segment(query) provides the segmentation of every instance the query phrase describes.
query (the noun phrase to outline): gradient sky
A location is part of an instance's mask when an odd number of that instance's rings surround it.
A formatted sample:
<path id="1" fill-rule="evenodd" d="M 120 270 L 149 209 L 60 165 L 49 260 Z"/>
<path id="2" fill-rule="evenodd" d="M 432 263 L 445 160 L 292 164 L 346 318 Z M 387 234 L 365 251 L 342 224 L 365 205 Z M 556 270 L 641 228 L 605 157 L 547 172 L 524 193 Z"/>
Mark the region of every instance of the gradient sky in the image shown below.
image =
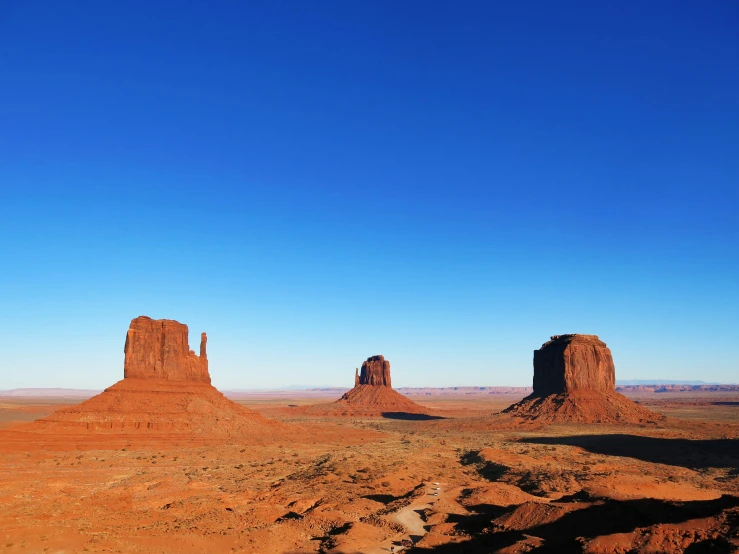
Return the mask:
<path id="1" fill-rule="evenodd" d="M 424 1 L 106 2 L 0 1 L 0 388 L 31 387 L 102 388 L 122 378 L 124 337 L 130 320 L 141 314 L 188 323 L 194 350 L 201 331 L 207 331 L 212 382 L 222 388 L 276 387 L 296 384 L 352 386 L 355 368 L 369 355 L 382 353 L 391 361 L 395 386 L 530 385 L 533 352 L 554 333 L 597 333 L 612 349 L 619 379 L 650 378 L 739 382 L 739 5 L 735 2 L 436 2 Z"/>

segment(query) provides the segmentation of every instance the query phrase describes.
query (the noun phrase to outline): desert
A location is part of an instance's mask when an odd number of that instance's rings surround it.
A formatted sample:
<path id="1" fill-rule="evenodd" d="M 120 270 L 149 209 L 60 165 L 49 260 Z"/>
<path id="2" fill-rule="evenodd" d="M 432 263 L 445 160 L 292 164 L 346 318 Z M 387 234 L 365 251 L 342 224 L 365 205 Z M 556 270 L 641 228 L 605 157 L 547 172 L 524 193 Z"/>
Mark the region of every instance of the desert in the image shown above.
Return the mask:
<path id="1" fill-rule="evenodd" d="M 191 1 L 161 0 L 0 0 L 0 554 L 561 554 L 739 554 L 739 0 L 699 1 L 281 0 Z"/>
<path id="2" fill-rule="evenodd" d="M 554 337 L 534 354 L 534 391 L 475 387 L 454 391 L 422 389 L 413 401 L 390 388 L 390 363 L 381 356 L 370 357 L 355 375 L 355 387 L 337 400 L 332 390 L 234 394 L 231 401 L 211 386 L 203 333 L 200 357 L 189 350 L 186 325 L 143 317 L 133 319 L 126 338 L 124 379 L 90 399 L 41 397 L 5 396 L 0 399 L 0 524 L 3 552 L 291 552 L 361 553 L 402 552 L 731 552 L 739 546 L 739 387 L 670 391 L 641 387 L 615 394 L 615 369 L 606 345 L 591 336 Z M 559 351 L 544 356 L 553 343 Z M 367 394 L 367 388 L 389 395 Z"/>

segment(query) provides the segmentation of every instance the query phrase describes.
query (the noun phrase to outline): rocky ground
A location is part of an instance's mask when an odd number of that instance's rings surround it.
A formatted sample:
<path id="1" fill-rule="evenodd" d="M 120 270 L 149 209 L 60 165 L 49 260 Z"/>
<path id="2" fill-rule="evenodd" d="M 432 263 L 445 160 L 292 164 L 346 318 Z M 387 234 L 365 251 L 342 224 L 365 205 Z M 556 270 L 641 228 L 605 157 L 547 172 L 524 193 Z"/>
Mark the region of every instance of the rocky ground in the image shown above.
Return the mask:
<path id="1" fill-rule="evenodd" d="M 641 424 L 501 424 L 489 415 L 520 399 L 508 395 L 413 397 L 441 419 L 417 419 L 396 414 L 376 418 L 312 415 L 294 406 L 306 403 L 299 396 L 240 400 L 254 410 L 288 424 L 250 441 L 208 435 L 198 439 L 145 433 L 27 433 L 23 423 L 69 405 L 40 399 L 0 398 L 0 527 L 0 552 L 306 552 L 367 553 L 399 551 L 403 540 L 411 541 L 416 552 L 731 552 L 739 548 L 739 392 L 646 394 L 633 397 L 646 407 L 668 416 L 665 420 Z"/>

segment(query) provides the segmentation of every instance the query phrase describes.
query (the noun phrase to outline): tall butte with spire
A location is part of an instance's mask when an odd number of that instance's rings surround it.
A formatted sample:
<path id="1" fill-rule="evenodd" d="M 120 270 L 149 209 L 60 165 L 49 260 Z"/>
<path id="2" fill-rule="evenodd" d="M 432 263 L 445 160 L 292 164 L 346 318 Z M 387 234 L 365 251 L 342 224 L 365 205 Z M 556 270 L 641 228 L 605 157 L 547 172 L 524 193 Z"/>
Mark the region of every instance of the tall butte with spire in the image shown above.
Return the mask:
<path id="1" fill-rule="evenodd" d="M 126 336 L 124 351 L 124 379 L 134 379 L 200 382 L 210 384 L 206 347 L 207 343 L 207 333 L 201 333 L 200 355 L 189 349 L 188 338 L 188 326 L 173 320 L 154 320 L 144 315 L 132 320 Z"/>
<path id="2" fill-rule="evenodd" d="M 342 415 L 369 416 L 377 416 L 408 413 L 409 414 L 427 414 L 428 410 L 394 390 L 391 385 L 390 362 L 381 355 L 376 355 L 368 358 L 363 363 L 361 369 L 355 369 L 355 382 L 354 387 L 342 396 L 328 411 Z"/>
<path id="3" fill-rule="evenodd" d="M 189 349 L 187 326 L 176 321 L 164 319 L 154 320 L 144 315 L 132 320 L 126 335 L 124 350 L 124 378 L 94 397 L 80 404 L 58 411 L 47 418 L 35 421 L 28 430 L 83 430 L 95 432 L 162 433 L 198 435 L 205 437 L 234 436 L 252 433 L 261 434 L 283 426 L 279 423 L 269 420 L 241 405 L 227 399 L 211 385 L 207 355 L 207 335 L 201 334 L 200 355 Z"/>
<path id="4" fill-rule="evenodd" d="M 376 355 L 369 358 L 362 364 L 361 371 L 357 368 L 355 371 L 355 387 L 362 385 L 369 385 L 391 387 L 390 366 L 390 362 L 381 355 Z"/>

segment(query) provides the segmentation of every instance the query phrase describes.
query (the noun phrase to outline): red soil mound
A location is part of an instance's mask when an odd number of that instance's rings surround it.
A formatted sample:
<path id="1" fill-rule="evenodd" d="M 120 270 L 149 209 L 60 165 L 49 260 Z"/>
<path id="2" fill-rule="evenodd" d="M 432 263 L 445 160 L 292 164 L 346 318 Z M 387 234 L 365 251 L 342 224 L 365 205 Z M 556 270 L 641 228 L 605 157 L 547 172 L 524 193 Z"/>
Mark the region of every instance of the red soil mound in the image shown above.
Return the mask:
<path id="1" fill-rule="evenodd" d="M 663 416 L 645 408 L 616 392 L 605 392 L 581 390 L 569 393 L 553 394 L 545 396 L 539 396 L 531 395 L 506 409 L 503 413 L 542 423 L 571 422 L 594 423 L 640 423 L 653 422 L 664 419 Z"/>
<path id="2" fill-rule="evenodd" d="M 30 424 L 25 430 L 34 432 L 77 431 L 143 433 L 178 433 L 214 436 L 234 436 L 263 432 L 285 426 L 267 419 L 243 406 L 227 399 L 210 384 L 194 382 L 127 378 L 120 381 L 107 389 L 102 393 L 80 404 L 58 411 L 46 418 Z"/>

